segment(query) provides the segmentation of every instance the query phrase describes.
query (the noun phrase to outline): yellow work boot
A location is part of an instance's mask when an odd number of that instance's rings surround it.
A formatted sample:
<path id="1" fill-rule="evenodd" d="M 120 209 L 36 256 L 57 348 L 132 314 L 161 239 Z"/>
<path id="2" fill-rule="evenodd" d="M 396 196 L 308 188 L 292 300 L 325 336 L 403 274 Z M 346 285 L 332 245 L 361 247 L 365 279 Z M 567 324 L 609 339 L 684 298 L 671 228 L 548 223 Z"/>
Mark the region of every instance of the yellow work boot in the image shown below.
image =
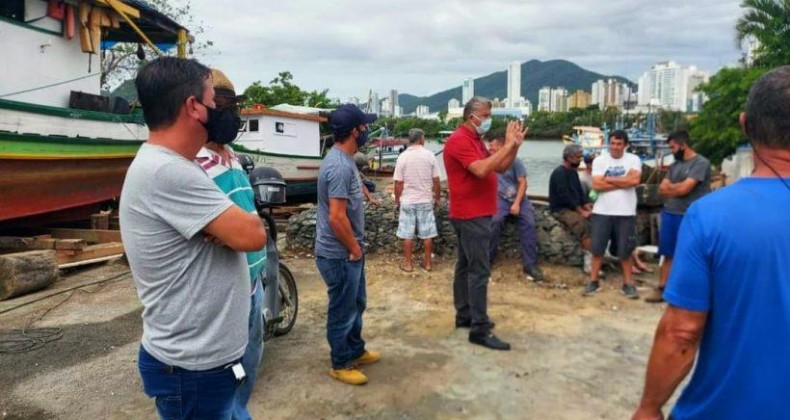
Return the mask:
<path id="1" fill-rule="evenodd" d="M 368 378 L 361 371 L 354 367 L 349 368 L 339 369 L 330 369 L 330 376 L 342 382 L 353 385 L 362 385 L 368 382 Z"/>
<path id="2" fill-rule="evenodd" d="M 372 351 L 366 351 L 361 356 L 351 363 L 356 366 L 366 365 L 378 362 L 381 358 L 380 352 Z"/>

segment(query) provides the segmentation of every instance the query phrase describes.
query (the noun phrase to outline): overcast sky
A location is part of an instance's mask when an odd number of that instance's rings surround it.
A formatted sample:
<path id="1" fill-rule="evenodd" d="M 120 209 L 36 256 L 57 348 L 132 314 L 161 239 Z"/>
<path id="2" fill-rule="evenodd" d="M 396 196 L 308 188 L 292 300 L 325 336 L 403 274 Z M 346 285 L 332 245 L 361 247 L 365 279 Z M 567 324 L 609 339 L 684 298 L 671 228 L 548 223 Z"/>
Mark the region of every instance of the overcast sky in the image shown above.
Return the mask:
<path id="1" fill-rule="evenodd" d="M 741 13 L 740 0 L 508 0 L 471 1 L 461 0 L 279 0 L 236 0 L 230 1 L 192 0 L 195 18 L 202 20 L 206 32 L 201 36 L 214 42 L 213 53 L 199 59 L 226 72 L 240 92 L 256 79 L 266 84 L 281 70 L 291 71 L 297 84 L 307 90 L 329 88 L 330 96 L 345 99 L 351 95 L 366 99 L 370 88 L 383 94 L 394 88 L 401 93 L 427 95 L 459 85 L 464 78 L 482 76 L 505 69 L 511 61 L 566 59 L 592 71 L 625 76 L 634 81 L 655 62 L 672 59 L 685 66 L 695 65 L 712 73 L 724 66 L 735 63 L 741 55 L 735 44 L 733 27 Z"/>

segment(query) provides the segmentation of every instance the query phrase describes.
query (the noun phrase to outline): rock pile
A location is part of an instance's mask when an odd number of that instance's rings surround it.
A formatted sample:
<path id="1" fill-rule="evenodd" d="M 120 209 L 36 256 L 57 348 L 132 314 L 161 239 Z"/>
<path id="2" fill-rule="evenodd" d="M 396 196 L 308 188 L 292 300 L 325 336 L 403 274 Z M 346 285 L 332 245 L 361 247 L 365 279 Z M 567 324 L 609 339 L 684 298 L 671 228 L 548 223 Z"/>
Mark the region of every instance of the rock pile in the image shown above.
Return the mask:
<path id="1" fill-rule="evenodd" d="M 580 266 L 582 262 L 582 254 L 578 241 L 574 238 L 552 217 L 546 204 L 535 202 L 539 259 L 550 263 L 574 266 Z M 368 252 L 373 253 L 391 252 L 400 253 L 402 244 L 396 236 L 398 217 L 392 197 L 382 196 L 380 207 L 366 204 L 365 241 L 368 245 Z M 286 233 L 288 249 L 296 251 L 312 251 L 315 239 L 316 217 L 316 208 L 312 208 L 290 218 Z M 445 201 L 436 212 L 437 227 L 439 235 L 434 241 L 434 252 L 438 255 L 452 256 L 456 250 L 456 237 L 447 215 L 447 206 Z M 518 247 L 518 238 L 515 220 L 509 219 L 505 226 L 498 254 L 507 258 L 519 258 Z"/>

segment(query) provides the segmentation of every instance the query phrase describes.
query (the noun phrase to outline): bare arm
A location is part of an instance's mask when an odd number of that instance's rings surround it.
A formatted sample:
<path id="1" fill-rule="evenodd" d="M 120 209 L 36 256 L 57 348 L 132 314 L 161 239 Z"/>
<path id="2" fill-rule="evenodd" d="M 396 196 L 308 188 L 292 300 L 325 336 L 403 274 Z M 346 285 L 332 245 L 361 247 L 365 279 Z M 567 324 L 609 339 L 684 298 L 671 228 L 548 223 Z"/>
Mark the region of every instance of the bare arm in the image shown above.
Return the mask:
<path id="1" fill-rule="evenodd" d="M 620 188 L 609 182 L 608 179 L 601 175 L 602 176 L 593 176 L 593 189 L 597 191 L 602 192 L 612 191 Z"/>
<path id="2" fill-rule="evenodd" d="M 520 121 L 510 121 L 507 126 L 504 146 L 496 153 L 487 158 L 476 161 L 470 164 L 466 169 L 479 178 L 485 178 L 493 172 L 503 172 L 507 170 L 515 158 L 519 147 L 523 143 L 524 137 L 528 131 L 528 126 L 523 129 Z"/>
<path id="3" fill-rule="evenodd" d="M 439 204 L 441 200 L 441 185 L 440 178 L 438 177 L 434 177 L 433 180 L 433 188 L 434 198 L 435 204 Z"/>
<path id="4" fill-rule="evenodd" d="M 395 186 L 394 190 L 395 198 L 395 202 L 396 206 L 400 206 L 400 199 L 402 195 L 404 187 L 404 181 L 395 181 Z"/>
<path id="5" fill-rule="evenodd" d="M 667 307 L 658 325 L 647 369 L 645 387 L 639 408 L 632 419 L 649 419 L 662 418 L 661 409 L 690 371 L 693 365 L 707 319 L 707 313 L 684 310 L 671 305 Z"/>
<path id="6" fill-rule="evenodd" d="M 515 202 L 520 203 L 524 199 L 528 185 L 528 182 L 526 177 L 518 177 L 517 179 L 518 185 L 515 200 Z"/>
<path id="7" fill-rule="evenodd" d="M 623 177 L 605 177 L 604 180 L 613 185 L 619 188 L 630 188 L 638 186 L 641 182 L 641 171 L 632 169 Z"/>
<path id="8" fill-rule="evenodd" d="M 358 260 L 362 255 L 362 250 L 354 235 L 350 221 L 346 213 L 347 204 L 347 200 L 338 198 L 329 198 L 329 225 L 331 229 L 340 242 L 349 250 L 350 260 Z"/>
<path id="9" fill-rule="evenodd" d="M 204 227 L 203 231 L 207 234 L 217 239 L 224 245 L 236 251 L 257 251 L 262 249 L 266 245 L 267 235 L 261 218 L 256 214 L 249 213 L 234 204 Z"/>
<path id="10" fill-rule="evenodd" d="M 689 178 L 677 183 L 670 182 L 668 178 L 664 178 L 659 187 L 659 193 L 663 196 L 668 198 L 681 197 L 685 196 L 691 193 L 698 184 L 700 182 L 695 179 Z"/>

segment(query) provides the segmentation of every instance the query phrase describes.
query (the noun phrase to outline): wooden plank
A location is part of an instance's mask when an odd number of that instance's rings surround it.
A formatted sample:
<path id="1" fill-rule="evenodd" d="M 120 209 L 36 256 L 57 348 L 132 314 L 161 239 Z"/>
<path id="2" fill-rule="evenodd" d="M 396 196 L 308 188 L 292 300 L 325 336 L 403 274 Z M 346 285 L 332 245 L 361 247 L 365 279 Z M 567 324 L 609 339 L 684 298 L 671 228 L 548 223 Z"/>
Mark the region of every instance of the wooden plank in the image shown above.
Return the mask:
<path id="1" fill-rule="evenodd" d="M 0 249 L 24 251 L 27 250 L 38 250 L 55 249 L 56 240 L 51 238 L 21 237 L 0 237 Z"/>
<path id="2" fill-rule="evenodd" d="M 58 251 L 58 265 L 90 260 L 104 257 L 113 256 L 124 253 L 123 243 L 102 243 L 104 244 L 91 245 L 86 247 L 80 252 L 72 255 L 70 252 Z"/>
<path id="3" fill-rule="evenodd" d="M 86 241 L 82 239 L 58 239 L 55 243 L 55 250 L 83 250 L 87 245 Z"/>
<path id="4" fill-rule="evenodd" d="M 70 268 L 92 264 L 108 261 L 113 259 L 122 257 L 124 255 L 122 254 L 116 254 L 98 258 L 79 261 L 69 263 L 59 264 L 58 269 Z"/>
<path id="5" fill-rule="evenodd" d="M 79 229 L 74 229 L 56 228 L 54 229 L 50 229 L 51 235 L 56 238 L 78 238 L 90 243 L 98 243 L 121 242 L 120 230 Z"/>

